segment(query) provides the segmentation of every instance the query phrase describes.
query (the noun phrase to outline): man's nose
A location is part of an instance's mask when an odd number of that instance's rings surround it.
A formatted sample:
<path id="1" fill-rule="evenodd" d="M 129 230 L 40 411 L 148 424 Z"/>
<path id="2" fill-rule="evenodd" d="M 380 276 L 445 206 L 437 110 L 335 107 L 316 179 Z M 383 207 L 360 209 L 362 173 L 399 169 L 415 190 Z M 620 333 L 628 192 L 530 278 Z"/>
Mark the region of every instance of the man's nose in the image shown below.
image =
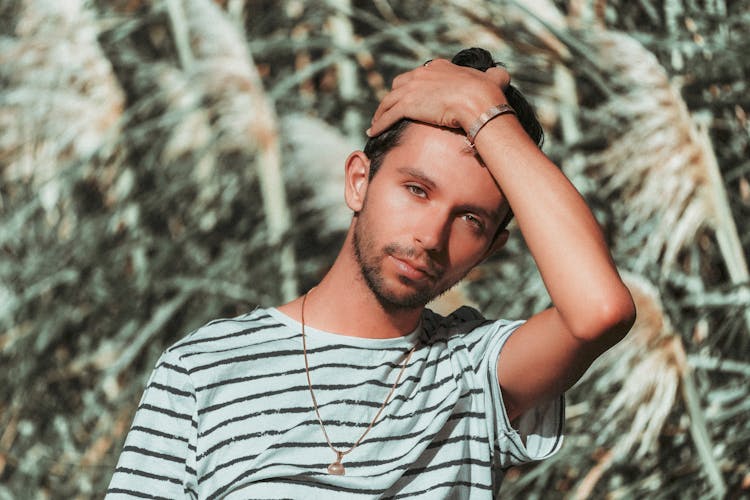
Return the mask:
<path id="1" fill-rule="evenodd" d="M 447 214 L 442 214 L 431 212 L 421 218 L 415 229 L 415 240 L 424 250 L 432 252 L 438 252 L 444 250 L 446 246 L 450 230 L 450 220 Z"/>

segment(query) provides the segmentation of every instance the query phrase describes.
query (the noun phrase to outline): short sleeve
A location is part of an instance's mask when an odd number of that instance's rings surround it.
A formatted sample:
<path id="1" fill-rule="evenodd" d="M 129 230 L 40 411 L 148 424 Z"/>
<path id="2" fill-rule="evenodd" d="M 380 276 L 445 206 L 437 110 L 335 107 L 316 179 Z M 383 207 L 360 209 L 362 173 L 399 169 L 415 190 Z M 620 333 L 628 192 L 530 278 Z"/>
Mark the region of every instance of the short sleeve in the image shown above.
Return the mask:
<path id="1" fill-rule="evenodd" d="M 504 468 L 550 457 L 561 448 L 563 437 L 564 411 L 564 396 L 562 395 L 541 403 L 525 412 L 517 421 L 516 429 L 511 425 L 504 404 L 497 374 L 497 363 L 503 347 L 514 331 L 525 322 L 508 320 L 487 321 L 477 311 L 464 307 L 453 314 L 473 326 L 464 337 L 483 395 L 489 434 L 493 443 L 493 461 L 497 466 Z"/>
<path id="2" fill-rule="evenodd" d="M 197 434 L 196 401 L 194 387 L 187 371 L 174 353 L 166 352 L 159 360 L 149 379 L 120 456 L 106 495 L 107 500 L 138 497 L 143 498 L 196 498 L 197 494 L 195 457 Z"/>

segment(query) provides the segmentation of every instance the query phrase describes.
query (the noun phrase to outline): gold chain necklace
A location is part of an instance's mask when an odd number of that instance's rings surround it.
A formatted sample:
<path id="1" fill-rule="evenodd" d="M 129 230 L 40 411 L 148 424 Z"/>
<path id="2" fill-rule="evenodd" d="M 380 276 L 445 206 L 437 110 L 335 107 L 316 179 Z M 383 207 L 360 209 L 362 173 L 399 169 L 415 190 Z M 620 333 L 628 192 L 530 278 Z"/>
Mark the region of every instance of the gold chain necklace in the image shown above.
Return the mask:
<path id="1" fill-rule="evenodd" d="M 416 343 L 408 353 L 403 362 L 399 373 L 385 400 L 365 431 L 353 445 L 348 450 L 339 450 L 334 447 L 327 433 L 319 412 L 317 401 L 315 397 L 309 371 L 309 365 L 307 356 L 306 343 L 304 311 L 307 295 L 307 292 L 303 297 L 301 309 L 301 317 L 303 349 L 305 368 L 308 384 L 315 412 L 322 431 L 329 447 L 336 455 L 335 461 L 330 464 L 327 469 L 330 474 L 335 475 L 345 475 L 345 470 L 342 462 L 343 456 L 351 452 L 358 446 L 374 425 L 392 396 L 401 378 L 410 359 L 416 348 Z"/>

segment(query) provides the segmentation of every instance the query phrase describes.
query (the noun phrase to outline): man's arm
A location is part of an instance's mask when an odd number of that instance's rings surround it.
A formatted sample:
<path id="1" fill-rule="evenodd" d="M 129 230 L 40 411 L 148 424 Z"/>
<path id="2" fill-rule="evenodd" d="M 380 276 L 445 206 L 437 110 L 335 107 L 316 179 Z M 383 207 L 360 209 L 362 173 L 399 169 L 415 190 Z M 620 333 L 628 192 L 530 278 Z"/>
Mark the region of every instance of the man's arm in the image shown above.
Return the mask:
<path id="1" fill-rule="evenodd" d="M 595 358 L 623 337 L 634 322 L 635 309 L 629 292 L 620 279 L 597 223 L 581 196 L 564 175 L 535 145 L 512 114 L 495 117 L 481 129 L 475 139 L 476 150 L 503 192 L 517 219 L 519 227 L 536 262 L 553 304 L 551 308 L 533 316 L 513 334 L 502 351 L 498 365 L 498 375 L 507 411 L 512 420 L 541 400 L 563 392 L 577 381 Z M 468 130 L 482 113 L 493 106 L 507 102 L 502 89 L 508 86 L 509 76 L 503 68 L 491 68 L 486 72 L 454 65 L 445 60 L 435 60 L 430 64 L 399 76 L 376 112 L 369 134 L 377 135 L 401 118 Z"/>
<path id="2" fill-rule="evenodd" d="M 197 498 L 196 464 L 197 424 L 195 390 L 187 370 L 181 365 L 179 358 L 172 353 L 168 352 L 162 355 L 150 377 L 126 440 L 106 494 L 106 500 L 122 498 Z"/>

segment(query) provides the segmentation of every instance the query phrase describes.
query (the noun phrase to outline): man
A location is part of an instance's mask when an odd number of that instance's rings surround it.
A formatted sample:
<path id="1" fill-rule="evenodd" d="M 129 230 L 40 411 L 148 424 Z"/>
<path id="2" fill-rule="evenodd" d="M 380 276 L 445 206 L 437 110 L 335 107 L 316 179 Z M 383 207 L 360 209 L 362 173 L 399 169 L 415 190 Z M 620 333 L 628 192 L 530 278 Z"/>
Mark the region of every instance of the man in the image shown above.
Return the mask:
<path id="1" fill-rule="evenodd" d="M 504 68 L 495 66 L 486 51 L 471 49 L 458 54 L 454 61 L 436 60 L 398 77 L 374 114 L 366 150 L 352 153 L 346 161 L 345 201 L 354 213 L 343 247 L 328 274 L 308 294 L 278 308 L 258 309 L 242 317 L 211 322 L 165 351 L 149 381 L 108 492 L 108 497 L 291 498 L 492 498 L 499 491 L 503 468 L 547 457 L 561 446 L 562 393 L 579 379 L 591 362 L 625 334 L 634 320 L 634 305 L 614 266 L 598 226 L 580 195 L 525 131 L 506 99 L 512 94 L 516 107 L 524 107 Z M 443 318 L 423 306 L 505 244 L 511 207 L 554 304 L 525 322 L 489 321 L 465 307 Z"/>

